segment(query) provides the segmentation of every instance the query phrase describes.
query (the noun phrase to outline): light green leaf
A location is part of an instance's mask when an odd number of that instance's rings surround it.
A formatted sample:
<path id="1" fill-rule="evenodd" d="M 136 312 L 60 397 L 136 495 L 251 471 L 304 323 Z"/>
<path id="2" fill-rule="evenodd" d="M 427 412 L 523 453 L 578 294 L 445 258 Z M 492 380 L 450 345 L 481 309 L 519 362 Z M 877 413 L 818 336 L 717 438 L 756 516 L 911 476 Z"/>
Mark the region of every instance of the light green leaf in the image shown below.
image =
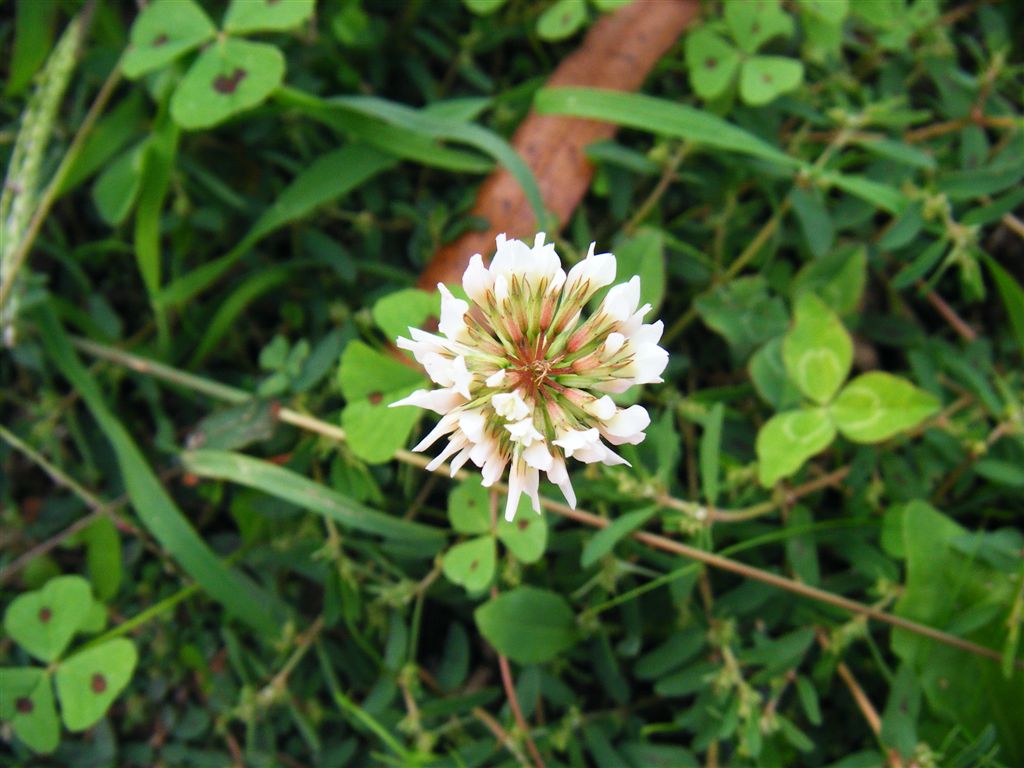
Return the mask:
<path id="1" fill-rule="evenodd" d="M 994 258 L 983 252 L 982 257 L 992 276 L 1005 307 L 1012 331 L 1020 348 L 1024 351 L 1024 289 L 1012 274 L 1002 267 Z"/>
<path id="2" fill-rule="evenodd" d="M 804 71 L 803 63 L 797 60 L 779 56 L 755 56 L 742 63 L 740 79 L 740 95 L 744 103 L 753 106 L 761 106 L 769 103 L 784 93 L 797 89 L 803 83 Z"/>
<path id="3" fill-rule="evenodd" d="M 86 546 L 86 560 L 90 579 L 97 597 L 102 600 L 108 600 L 116 594 L 121 583 L 122 563 L 121 539 L 116 527 L 109 517 L 100 517 L 82 532 L 82 538 Z"/>
<path id="4" fill-rule="evenodd" d="M 535 664 L 550 661 L 576 643 L 578 638 L 574 615 L 571 607 L 562 596 L 553 592 L 529 586 L 523 586 L 505 593 L 477 608 L 474 617 L 479 630 L 496 651 L 520 664 Z"/>
<path id="5" fill-rule="evenodd" d="M 773 416 L 758 432 L 756 446 L 758 461 L 759 479 L 762 485 L 771 488 L 778 480 L 795 474 L 807 459 L 825 449 L 835 437 L 836 430 L 827 410 L 822 408 L 789 411 Z"/>
<path id="6" fill-rule="evenodd" d="M 397 450 L 405 445 L 411 431 L 424 412 L 415 406 L 388 407 L 392 404 L 429 383 L 414 369 L 377 351 L 358 340 L 350 343 L 343 354 L 339 371 L 339 381 L 347 403 L 342 413 L 342 425 L 345 430 L 349 444 L 355 454 L 366 461 L 376 463 L 388 462 Z"/>
<path id="7" fill-rule="evenodd" d="M 903 663 L 893 681 L 882 717 L 882 725 L 880 737 L 883 744 L 894 749 L 906 759 L 911 759 L 917 745 L 917 723 L 921 707 L 921 692 L 919 682 L 911 664 Z"/>
<path id="8" fill-rule="evenodd" d="M 802 11 L 811 14 L 832 25 L 841 25 L 849 11 L 849 0 L 798 0 L 798 5 Z"/>
<path id="9" fill-rule="evenodd" d="M 752 382 L 760 397 L 777 411 L 788 409 L 799 404 L 801 395 L 800 391 L 787 375 L 782 356 L 783 337 L 779 336 L 769 341 L 751 356 L 748 367 Z"/>
<path id="10" fill-rule="evenodd" d="M 656 315 L 664 297 L 666 276 L 665 271 L 664 234 L 661 230 L 651 227 L 641 227 L 632 235 L 617 242 L 614 251 L 616 256 L 618 278 L 616 282 L 624 282 L 634 275 L 640 276 L 640 306 L 648 302 L 652 307 L 652 316 Z M 596 294 L 602 298 L 607 292 L 606 288 Z"/>
<path id="11" fill-rule="evenodd" d="M 141 12 L 132 25 L 129 44 L 122 63 L 123 72 L 130 79 L 136 79 L 167 64 L 215 36 L 216 28 L 199 5 L 191 0 L 154 0 Z"/>
<path id="12" fill-rule="evenodd" d="M 736 358 L 742 361 L 759 345 L 786 330 L 787 316 L 784 304 L 780 298 L 769 293 L 765 277 L 759 275 L 736 279 L 721 285 L 696 299 L 695 308 L 705 323 L 726 338 Z"/>
<path id="13" fill-rule="evenodd" d="M 743 51 L 749 54 L 753 53 L 769 40 L 777 36 L 789 37 L 793 34 L 794 26 L 792 18 L 780 9 L 779 0 L 725 0 L 724 17 L 730 32 Z"/>
<path id="14" fill-rule="evenodd" d="M 651 507 L 624 514 L 616 518 L 606 527 L 598 531 L 587 541 L 582 550 L 580 564 L 583 569 L 589 568 L 613 549 L 617 543 L 645 524 L 657 511 L 657 507 Z"/>
<path id="15" fill-rule="evenodd" d="M 510 522 L 501 517 L 497 524 L 497 533 L 498 537 L 514 556 L 524 563 L 528 564 L 536 562 L 541 559 L 546 549 L 548 534 L 546 518 L 531 511 L 519 510 L 514 520 Z"/>
<path id="16" fill-rule="evenodd" d="M 940 403 L 936 397 L 901 378 L 884 372 L 869 372 L 856 378 L 845 387 L 829 408 L 836 425 L 841 433 L 850 440 L 861 443 L 877 443 L 916 426 L 938 411 Z"/>
<path id="17" fill-rule="evenodd" d="M 839 173 L 832 171 L 814 171 L 816 177 L 829 185 L 834 186 L 879 208 L 895 215 L 901 214 L 910 201 L 903 192 L 891 186 L 860 176 Z"/>
<path id="18" fill-rule="evenodd" d="M 473 13 L 480 16 L 484 16 L 492 14 L 506 4 L 507 0 L 463 0 L 463 4 Z"/>
<path id="19" fill-rule="evenodd" d="M 299 26 L 312 17 L 316 0 L 232 0 L 223 21 L 223 27 L 226 32 L 234 34 L 246 34 L 259 31 L 280 31 L 292 29 Z"/>
<path id="20" fill-rule="evenodd" d="M 811 292 L 820 297 L 825 304 L 841 315 L 853 312 L 859 305 L 867 279 L 867 257 L 866 250 L 863 246 L 842 247 L 833 253 L 808 263 L 797 273 L 792 284 L 793 297 L 805 292 Z"/>
<path id="21" fill-rule="evenodd" d="M 718 34 L 706 27 L 702 27 L 689 34 L 685 42 L 685 51 L 690 83 L 697 95 L 706 100 L 712 100 L 723 94 L 732 82 L 740 63 L 740 57 L 736 50 Z"/>
<path id="22" fill-rule="evenodd" d="M 92 197 L 101 218 L 111 226 L 116 226 L 124 221 L 135 202 L 140 186 L 144 144 L 140 144 L 124 153 L 110 164 L 98 177 L 92 189 Z"/>
<path id="23" fill-rule="evenodd" d="M 41 668 L 0 668 L 0 721 L 9 722 L 15 735 L 35 752 L 47 754 L 52 752 L 58 747 L 60 734 L 50 678 Z"/>
<path id="24" fill-rule="evenodd" d="M 721 439 L 724 416 L 724 405 L 719 402 L 714 404 L 705 421 L 699 449 L 699 464 L 702 490 L 707 503 L 713 506 L 717 501 L 719 485 Z"/>
<path id="25" fill-rule="evenodd" d="M 52 662 L 60 656 L 81 626 L 91 607 L 93 599 L 89 583 L 82 577 L 71 575 L 52 578 L 42 589 L 20 595 L 11 602 L 6 611 L 4 619 L 4 627 L 9 636 L 28 653 L 43 662 Z"/>
<path id="26" fill-rule="evenodd" d="M 445 555 L 442 562 L 443 573 L 448 580 L 463 587 L 470 593 L 479 593 L 491 584 L 496 565 L 496 544 L 494 538 L 489 535 L 485 535 L 454 545 Z"/>
<path id="27" fill-rule="evenodd" d="M 829 254 L 835 239 L 835 228 L 819 189 L 807 189 L 795 185 L 790 194 L 792 205 L 811 253 L 818 260 Z"/>
<path id="28" fill-rule="evenodd" d="M 235 453 L 211 450 L 184 452 L 181 456 L 183 465 L 188 471 L 199 476 L 225 480 L 259 490 L 316 512 L 350 529 L 362 531 L 394 540 L 415 543 L 430 552 L 437 551 L 443 540 L 443 532 L 432 527 L 406 520 L 371 509 L 338 492 L 288 469 L 266 461 Z"/>
<path id="29" fill-rule="evenodd" d="M 133 642 L 125 638 L 117 638 L 99 645 L 83 650 L 61 663 L 56 672 L 55 681 L 64 724 L 72 732 L 84 731 L 100 720 L 114 700 L 130 681 L 137 662 L 137 652 Z"/>
<path id="30" fill-rule="evenodd" d="M 697 144 L 753 156 L 789 167 L 803 166 L 802 162 L 752 134 L 710 113 L 663 99 L 637 94 L 590 88 L 542 88 L 535 96 L 534 106 L 537 112 L 571 115 L 609 122 L 648 131 L 660 135 L 689 140 Z"/>
<path id="31" fill-rule="evenodd" d="M 408 336 L 410 327 L 421 328 L 429 318 L 440 319 L 440 295 L 438 291 L 430 292 L 412 288 L 397 291 L 381 298 L 373 305 L 372 318 L 384 332 L 386 337 L 392 341 L 399 336 Z"/>
<path id="32" fill-rule="evenodd" d="M 176 123 L 187 130 L 195 130 L 214 126 L 241 112 L 252 108 L 263 102 L 282 82 L 285 70 L 285 60 L 280 51 L 273 45 L 226 37 L 207 47 L 182 79 L 171 100 L 171 113 Z"/>
<path id="33" fill-rule="evenodd" d="M 821 405 L 830 401 L 849 373 L 852 364 L 853 346 L 850 336 L 836 315 L 819 299 L 812 293 L 803 293 L 797 297 L 794 308 L 794 324 L 783 340 L 783 360 L 788 374 L 804 395 Z"/>
<path id="34" fill-rule="evenodd" d="M 555 41 L 566 39 L 576 33 L 585 23 L 587 16 L 587 4 L 581 0 L 558 0 L 554 4 L 547 8 L 537 20 L 536 30 L 539 37 L 544 40 Z"/>
<path id="35" fill-rule="evenodd" d="M 454 530 L 460 533 L 476 534 L 488 532 L 491 528 L 489 505 L 489 499 L 490 491 L 482 486 L 479 477 L 471 477 L 459 483 L 449 494 L 448 501 L 448 516 Z"/>

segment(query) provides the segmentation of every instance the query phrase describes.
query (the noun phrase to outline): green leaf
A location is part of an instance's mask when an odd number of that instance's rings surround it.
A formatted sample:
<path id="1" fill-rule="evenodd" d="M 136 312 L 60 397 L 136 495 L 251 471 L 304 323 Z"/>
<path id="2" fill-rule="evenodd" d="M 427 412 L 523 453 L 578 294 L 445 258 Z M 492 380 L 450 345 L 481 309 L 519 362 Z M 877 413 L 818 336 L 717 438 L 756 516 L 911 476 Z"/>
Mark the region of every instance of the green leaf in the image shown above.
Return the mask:
<path id="1" fill-rule="evenodd" d="M 554 113 L 594 119 L 648 131 L 660 135 L 688 140 L 701 145 L 753 156 L 789 167 L 803 166 L 802 162 L 750 133 L 710 113 L 680 104 L 644 95 L 591 88 L 549 87 L 537 92 L 534 102 L 535 111 L 542 114 Z"/>
<path id="2" fill-rule="evenodd" d="M 522 586 L 505 593 L 477 608 L 474 615 L 478 629 L 495 650 L 515 662 L 523 664 L 536 664 L 550 661 L 575 644 L 578 638 L 573 610 L 562 596 L 550 591 L 528 586 Z"/>
<path id="3" fill-rule="evenodd" d="M 460 533 L 478 534 L 490 531 L 491 526 L 489 506 L 490 491 L 482 486 L 479 477 L 470 477 L 457 485 L 450 493 L 448 499 L 448 516 L 454 530 Z"/>
<path id="4" fill-rule="evenodd" d="M 815 171 L 814 175 L 824 183 L 834 186 L 879 208 L 895 215 L 901 214 L 907 206 L 909 201 L 905 194 L 898 189 L 860 176 L 839 173 L 832 171 Z"/>
<path id="5" fill-rule="evenodd" d="M 92 197 L 101 218 L 110 226 L 115 226 L 123 222 L 134 204 L 140 188 L 144 144 L 140 144 L 124 153 L 106 168 L 97 179 L 92 189 Z"/>
<path id="6" fill-rule="evenodd" d="M 490 585 L 496 566 L 496 544 L 494 538 L 489 535 L 485 535 L 454 545 L 445 555 L 442 561 L 443 573 L 448 580 L 463 587 L 470 593 L 479 593 Z"/>
<path id="7" fill-rule="evenodd" d="M 1020 348 L 1024 351 L 1024 289 L 1016 279 L 993 258 L 983 251 L 982 257 L 991 274 L 1004 305 L 1010 322 L 1010 326 Z"/>
<path id="8" fill-rule="evenodd" d="M 212 127 L 239 113 L 252 108 L 263 102 L 282 82 L 285 70 L 285 60 L 280 51 L 273 45 L 227 37 L 219 40 L 205 49 L 182 79 L 171 100 L 171 113 L 176 123 L 189 131 Z"/>
<path id="9" fill-rule="evenodd" d="M 209 595 L 223 604 L 236 617 L 264 636 L 275 637 L 280 630 L 284 613 L 283 606 L 276 598 L 239 573 L 224 565 L 200 537 L 168 495 L 164 487 L 154 474 L 125 428 L 109 409 L 98 386 L 77 357 L 64 330 L 49 305 L 44 305 L 36 314 L 36 321 L 41 330 L 40 338 L 47 353 L 61 372 L 73 385 L 98 423 L 112 447 L 131 503 L 143 525 L 156 540 Z"/>
<path id="10" fill-rule="evenodd" d="M 137 662 L 137 652 L 133 642 L 125 638 L 116 638 L 99 645 L 83 650 L 61 663 L 55 675 L 57 694 L 60 701 L 62 718 L 66 727 L 73 732 L 81 732 L 91 727 L 101 719 L 114 700 L 130 681 Z"/>
<path id="11" fill-rule="evenodd" d="M 835 228 L 821 194 L 817 189 L 806 189 L 795 185 L 790 194 L 790 199 L 808 247 L 814 257 L 820 259 L 826 256 L 831 249 L 835 239 Z"/>
<path id="12" fill-rule="evenodd" d="M 188 471 L 202 477 L 221 479 L 259 490 L 325 516 L 347 528 L 377 535 L 390 539 L 418 544 L 429 553 L 436 552 L 443 542 L 444 533 L 433 527 L 406 520 L 371 509 L 335 491 L 276 464 L 239 454 L 222 451 L 201 450 L 182 453 L 182 464 Z"/>
<path id="13" fill-rule="evenodd" d="M 316 0 L 232 0 L 223 20 L 223 27 L 226 32 L 234 34 L 245 34 L 262 31 L 278 31 L 289 30 L 299 26 L 312 17 Z"/>
<path id="14" fill-rule="evenodd" d="M 388 462 L 399 448 L 404 447 L 413 428 L 424 412 L 414 406 L 388 407 L 392 404 L 428 383 L 422 374 L 357 340 L 348 344 L 342 356 L 339 372 L 339 382 L 347 403 L 342 413 L 342 425 L 346 432 L 348 443 L 355 454 L 366 461 L 376 463 Z"/>
<path id="15" fill-rule="evenodd" d="M 109 517 L 100 517 L 81 533 L 86 547 L 86 562 L 93 588 L 98 598 L 102 600 L 110 600 L 117 592 L 121 583 L 122 571 L 121 539 L 116 527 Z"/>
<path id="16" fill-rule="evenodd" d="M 518 510 L 515 520 L 510 522 L 500 516 L 497 525 L 497 536 L 513 555 L 522 562 L 526 564 L 534 563 L 541 559 L 546 550 L 548 535 L 548 526 L 544 516 L 525 510 Z"/>
<path id="17" fill-rule="evenodd" d="M 736 50 L 718 34 L 705 26 L 694 31 L 687 36 L 685 44 L 685 53 L 691 86 L 700 98 L 707 100 L 715 99 L 723 94 L 733 81 L 740 62 L 740 57 Z"/>
<path id="18" fill-rule="evenodd" d="M 773 416 L 758 432 L 756 443 L 758 462 L 759 479 L 762 485 L 771 488 L 778 480 L 795 474 L 807 459 L 825 449 L 835 437 L 836 429 L 825 407 L 784 412 Z"/>
<path id="19" fill-rule="evenodd" d="M 824 404 L 831 400 L 848 375 L 852 364 L 853 350 L 852 340 L 836 315 L 819 299 L 812 293 L 802 293 L 795 301 L 793 326 L 784 338 L 782 353 L 787 373 L 805 396 L 820 404 Z"/>
<path id="20" fill-rule="evenodd" d="M 912 757 L 917 745 L 917 722 L 921 707 L 921 690 L 914 671 L 910 664 L 903 663 L 893 681 L 882 717 L 882 725 L 880 737 L 883 744 L 896 750 L 899 754 L 908 759 Z"/>
<path id="21" fill-rule="evenodd" d="M 699 450 L 699 463 L 701 482 L 704 496 L 708 504 L 713 506 L 717 501 L 719 486 L 721 437 L 724 417 L 724 405 L 719 402 L 714 404 L 704 423 L 704 428 L 701 438 Z"/>
<path id="22" fill-rule="evenodd" d="M 24 1 L 15 4 L 14 41 L 3 95 L 9 98 L 16 96 L 22 92 L 45 61 L 48 53 L 52 50 L 58 6 L 52 3 Z"/>
<path id="23" fill-rule="evenodd" d="M 583 569 L 589 568 L 613 549 L 617 543 L 645 524 L 657 511 L 657 507 L 651 507 L 627 513 L 616 518 L 606 527 L 596 532 L 585 544 L 581 554 L 580 564 Z"/>
<path id="24" fill-rule="evenodd" d="M 797 89 L 803 83 L 804 71 L 803 63 L 797 60 L 779 56 L 755 56 L 742 63 L 740 78 L 740 95 L 744 103 L 753 106 L 761 106 L 769 103 L 784 93 Z"/>
<path id="25" fill-rule="evenodd" d="M 777 411 L 784 410 L 799 404 L 801 395 L 800 391 L 787 375 L 782 356 L 783 336 L 778 336 L 765 344 L 751 356 L 748 367 L 752 382 L 760 397 Z"/>
<path id="26" fill-rule="evenodd" d="M 463 4 L 473 13 L 480 16 L 484 16 L 492 14 L 498 10 L 506 4 L 507 0 L 463 0 Z"/>
<path id="27" fill-rule="evenodd" d="M 59 744 L 60 732 L 50 678 L 41 668 L 0 668 L 0 720 L 10 723 L 14 734 L 35 752 L 47 754 L 53 752 Z"/>
<path id="28" fill-rule="evenodd" d="M 407 336 L 410 327 L 422 328 L 429 318 L 440 319 L 440 295 L 437 291 L 427 292 L 413 287 L 394 292 L 383 297 L 374 304 L 372 311 L 372 317 L 388 339 L 393 341 L 399 336 Z"/>
<path id="29" fill-rule="evenodd" d="M 558 0 L 541 14 L 537 21 L 536 30 L 539 37 L 544 40 L 555 41 L 566 39 L 576 33 L 586 21 L 587 15 L 587 8 L 586 3 L 579 0 Z"/>
<path id="30" fill-rule="evenodd" d="M 758 50 L 764 43 L 775 37 L 791 37 L 795 28 L 792 18 L 780 9 L 779 0 L 726 0 L 724 8 L 724 18 L 731 34 L 745 53 L 751 54 Z"/>
<path id="31" fill-rule="evenodd" d="M 624 282 L 634 275 L 640 276 L 640 306 L 648 302 L 652 307 L 651 314 L 655 317 L 664 297 L 666 277 L 665 270 L 664 233 L 655 227 L 640 227 L 632 236 L 617 241 L 614 250 L 617 262 L 618 282 Z M 602 289 L 595 297 L 603 298 L 608 289 Z"/>
<path id="32" fill-rule="evenodd" d="M 852 313 L 859 305 L 867 279 L 867 254 L 864 246 L 855 246 L 851 248 L 840 248 L 835 252 L 806 264 L 793 279 L 792 286 L 793 297 L 805 292 L 811 292 L 821 298 L 823 302 L 840 315 Z"/>
<path id="33" fill-rule="evenodd" d="M 92 604 L 93 599 L 89 583 L 81 577 L 72 575 L 52 578 L 42 589 L 20 595 L 12 601 L 5 612 L 4 626 L 9 636 L 29 654 L 44 662 L 52 662 L 61 655 L 81 626 Z"/>
<path id="34" fill-rule="evenodd" d="M 185 442 L 188 449 L 193 450 L 201 449 L 236 450 L 271 437 L 277 424 L 276 409 L 271 401 L 253 399 L 248 402 L 216 411 L 203 418 L 189 434 Z"/>
<path id="35" fill-rule="evenodd" d="M 829 407 L 832 417 L 839 431 L 850 440 L 861 443 L 877 443 L 916 426 L 938 411 L 940 403 L 936 397 L 901 378 L 888 373 L 875 371 L 863 374 L 849 383 Z"/>
<path id="36" fill-rule="evenodd" d="M 695 309 L 706 324 L 726 338 L 736 359 L 743 360 L 759 345 L 786 330 L 787 316 L 784 304 L 780 298 L 769 294 L 767 282 L 761 275 L 736 279 L 721 285 L 709 292 L 698 297 L 695 301 Z"/>
<path id="37" fill-rule="evenodd" d="M 166 198 L 170 188 L 171 177 L 180 131 L 163 111 L 154 123 L 150 138 L 145 144 L 140 175 L 140 189 L 135 220 L 134 241 L 137 264 L 148 294 L 152 297 L 159 291 L 162 275 L 161 225 Z"/>
<path id="38" fill-rule="evenodd" d="M 890 160 L 911 167 L 927 170 L 934 170 L 937 166 L 935 159 L 932 155 L 925 151 L 896 140 L 884 138 L 875 138 L 867 139 L 861 138 L 854 142 L 869 152 L 886 160 Z"/>
<path id="39" fill-rule="evenodd" d="M 165 66 L 180 56 L 214 37 L 217 29 L 199 5 L 191 0 L 154 0 L 136 18 L 131 28 L 129 45 L 122 62 L 123 71 L 128 79 L 136 79 L 150 72 Z"/>

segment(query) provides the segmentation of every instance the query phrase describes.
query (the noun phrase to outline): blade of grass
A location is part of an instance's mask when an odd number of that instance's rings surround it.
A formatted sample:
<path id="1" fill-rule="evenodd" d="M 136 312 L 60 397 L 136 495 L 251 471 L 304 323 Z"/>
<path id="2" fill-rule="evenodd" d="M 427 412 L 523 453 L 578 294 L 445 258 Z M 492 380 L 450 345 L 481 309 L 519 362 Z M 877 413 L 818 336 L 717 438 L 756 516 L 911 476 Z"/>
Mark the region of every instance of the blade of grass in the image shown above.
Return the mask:
<path id="1" fill-rule="evenodd" d="M 268 639 L 277 635 L 285 614 L 284 606 L 272 595 L 238 572 L 226 567 L 191 526 L 153 473 L 141 452 L 125 428 L 110 409 L 97 385 L 76 355 L 66 334 L 52 307 L 45 303 L 34 314 L 40 330 L 40 340 L 52 361 L 81 396 L 114 450 L 127 492 L 142 524 L 181 566 L 211 597 L 224 605 L 230 613 Z"/>
<path id="2" fill-rule="evenodd" d="M 182 462 L 188 471 L 202 477 L 225 480 L 259 490 L 321 514 L 344 526 L 392 539 L 415 543 L 421 547 L 439 549 L 445 541 L 445 533 L 439 529 L 387 515 L 364 506 L 345 496 L 283 467 L 238 453 L 215 450 L 197 450 L 183 453 Z"/>

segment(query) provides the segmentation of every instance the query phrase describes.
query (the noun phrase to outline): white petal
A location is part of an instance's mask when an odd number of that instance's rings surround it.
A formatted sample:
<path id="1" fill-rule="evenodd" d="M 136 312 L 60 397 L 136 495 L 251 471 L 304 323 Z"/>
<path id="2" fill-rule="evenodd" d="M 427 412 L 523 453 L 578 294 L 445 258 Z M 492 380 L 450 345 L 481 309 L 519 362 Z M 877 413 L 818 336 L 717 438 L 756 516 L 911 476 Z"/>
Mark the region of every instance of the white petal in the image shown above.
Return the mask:
<path id="1" fill-rule="evenodd" d="M 543 435 L 537 431 L 531 418 L 524 418 L 523 420 L 506 424 L 505 427 L 511 435 L 511 441 L 520 443 L 524 448 L 528 447 L 536 440 L 543 440 Z"/>
<path id="2" fill-rule="evenodd" d="M 547 471 L 551 468 L 553 461 L 553 457 L 542 440 L 538 440 L 531 445 L 522 453 L 522 457 L 528 465 L 542 471 Z"/>
<path id="3" fill-rule="evenodd" d="M 615 437 L 626 438 L 631 437 L 643 432 L 650 423 L 650 418 L 646 409 L 639 405 L 633 405 L 626 409 L 621 410 L 610 419 L 605 422 L 604 428 L 607 433 Z"/>
<path id="4" fill-rule="evenodd" d="M 668 352 L 656 345 L 646 345 L 635 353 L 631 366 L 626 370 L 633 375 L 636 384 L 657 383 L 663 381 L 661 374 L 666 368 L 668 361 Z"/>
<path id="5" fill-rule="evenodd" d="M 499 370 L 487 378 L 485 381 L 486 386 L 494 388 L 500 386 L 505 377 L 505 369 L 499 369 Z"/>
<path id="6" fill-rule="evenodd" d="M 606 339 L 603 350 L 603 357 L 611 357 L 621 349 L 626 339 L 624 335 L 618 332 L 611 332 Z"/>
<path id="7" fill-rule="evenodd" d="M 508 282 L 504 274 L 498 274 L 495 279 L 494 284 L 494 294 L 499 306 L 508 298 Z"/>
<path id="8" fill-rule="evenodd" d="M 450 440 L 442 452 L 429 462 L 426 467 L 427 471 L 434 471 L 450 456 L 461 450 L 466 444 L 465 438 L 457 432 Z"/>
<path id="9" fill-rule="evenodd" d="M 449 413 L 445 415 L 431 431 L 412 450 L 417 452 L 422 451 L 429 447 L 439 438 L 455 429 L 456 425 L 456 414 Z"/>
<path id="10" fill-rule="evenodd" d="M 572 508 L 576 508 L 576 498 L 575 493 L 568 475 L 564 460 L 556 452 L 553 458 L 552 466 L 547 471 L 548 479 L 559 487 L 567 501 Z"/>
<path id="11" fill-rule="evenodd" d="M 517 390 L 510 393 L 497 393 L 491 397 L 491 402 L 494 409 L 497 414 L 510 421 L 519 421 L 526 418 L 530 413 L 530 408 L 523 399 Z"/>
<path id="12" fill-rule="evenodd" d="M 523 491 L 523 474 L 522 467 L 520 462 L 514 462 L 510 471 L 504 516 L 505 520 L 509 522 L 513 521 L 517 511 L 519 499 Z"/>
<path id="13" fill-rule="evenodd" d="M 417 355 L 417 360 L 422 364 L 431 380 L 443 387 L 451 387 L 455 382 L 452 359 L 436 352 L 428 352 L 421 357 Z M 467 392 L 466 397 L 470 397 Z"/>
<path id="14" fill-rule="evenodd" d="M 469 386 L 472 382 L 473 378 L 473 374 L 467 370 L 465 357 L 459 356 L 453 362 L 451 370 L 452 380 L 452 388 L 463 395 L 468 401 L 472 396 L 470 393 Z"/>
<path id="15" fill-rule="evenodd" d="M 602 421 L 606 421 L 612 418 L 617 411 L 617 407 L 610 397 L 606 395 L 583 406 L 585 410 L 596 418 Z"/>
<path id="16" fill-rule="evenodd" d="M 445 336 L 452 340 L 463 340 L 468 334 L 468 329 L 465 322 L 465 315 L 470 307 L 466 301 L 456 298 L 443 283 L 438 283 L 438 288 L 442 295 L 441 308 L 441 316 L 438 327 Z"/>
<path id="17" fill-rule="evenodd" d="M 481 443 L 485 438 L 485 415 L 479 410 L 475 410 L 460 411 L 457 415 L 457 421 L 460 429 L 472 443 Z"/>
<path id="18" fill-rule="evenodd" d="M 595 428 L 585 430 L 565 430 L 558 432 L 557 439 L 552 443 L 564 449 L 566 457 L 571 458 L 578 452 L 600 442 L 600 432 Z"/>
<path id="19" fill-rule="evenodd" d="M 453 458 L 449 464 L 451 477 L 455 477 L 457 473 L 469 458 L 472 447 L 465 447 Z"/>
<path id="20" fill-rule="evenodd" d="M 587 282 L 587 287 L 580 300 L 584 302 L 601 288 L 610 284 L 615 280 L 616 262 L 614 255 L 610 253 L 594 254 L 595 244 L 592 243 L 586 258 L 572 267 L 566 277 L 564 290 L 569 293 L 579 290 L 583 284 Z"/>
<path id="21" fill-rule="evenodd" d="M 483 264 L 481 254 L 473 255 L 463 276 L 463 288 L 472 301 L 480 306 L 484 303 L 487 291 L 493 284 L 493 278 L 490 272 Z"/>
<path id="22" fill-rule="evenodd" d="M 602 305 L 603 312 L 610 318 L 619 322 L 623 322 L 629 319 L 636 310 L 639 301 L 640 291 L 640 281 L 638 276 L 634 276 L 629 282 L 613 286 L 606 295 Z"/>
<path id="23" fill-rule="evenodd" d="M 445 389 L 429 390 L 419 389 L 404 398 L 389 404 L 388 408 L 393 407 L 411 405 L 432 410 L 442 415 L 455 408 L 465 403 L 466 399 L 460 394 L 451 389 Z"/>

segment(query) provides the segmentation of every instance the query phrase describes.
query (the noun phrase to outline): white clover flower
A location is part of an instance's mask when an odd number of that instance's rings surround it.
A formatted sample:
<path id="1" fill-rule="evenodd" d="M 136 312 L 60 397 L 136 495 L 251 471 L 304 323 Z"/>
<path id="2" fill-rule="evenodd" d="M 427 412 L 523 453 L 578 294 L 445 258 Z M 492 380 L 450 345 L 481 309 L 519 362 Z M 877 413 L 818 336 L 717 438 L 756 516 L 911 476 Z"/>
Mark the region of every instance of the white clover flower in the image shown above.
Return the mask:
<path id="1" fill-rule="evenodd" d="M 441 336 L 410 327 L 412 339 L 398 338 L 397 346 L 410 351 L 440 389 L 417 391 L 390 406 L 415 405 L 443 415 L 438 424 L 413 450 L 422 451 L 447 434 L 448 446 L 427 465 L 431 471 L 450 458 L 452 475 L 469 460 L 480 467 L 485 487 L 497 482 L 510 466 L 505 518 L 512 521 L 523 493 L 528 495 L 535 511 L 540 512 L 538 485 L 541 471 L 560 488 L 571 506 L 577 503 L 565 463 L 569 457 L 585 463 L 629 464 L 608 446 L 640 443 L 651 420 L 642 405 L 621 409 L 605 393 L 620 393 L 637 384 L 661 382 L 669 354 L 659 346 L 663 323 L 643 324 L 651 305 L 640 306 L 640 278 L 610 288 L 597 312 L 584 320 L 583 307 L 596 292 L 614 281 L 616 264 L 614 254 L 595 254 L 593 243 L 586 257 L 565 274 L 553 245 L 540 232 L 532 246 L 500 235 L 490 267 L 485 267 L 480 253 L 473 256 L 462 280 L 469 303 L 456 297 L 441 283 Z"/>

